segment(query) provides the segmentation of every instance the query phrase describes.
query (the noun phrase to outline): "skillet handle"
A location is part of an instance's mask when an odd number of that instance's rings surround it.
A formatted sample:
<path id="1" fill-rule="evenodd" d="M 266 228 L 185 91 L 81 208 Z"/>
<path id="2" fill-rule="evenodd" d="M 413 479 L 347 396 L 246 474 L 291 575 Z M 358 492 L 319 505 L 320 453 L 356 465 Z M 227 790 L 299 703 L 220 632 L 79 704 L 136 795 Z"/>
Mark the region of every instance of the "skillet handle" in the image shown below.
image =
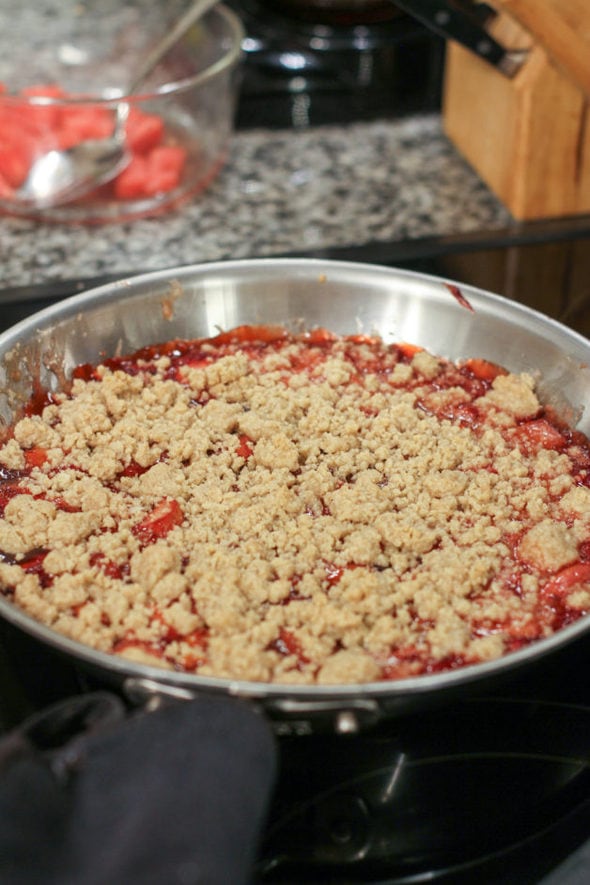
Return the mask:
<path id="1" fill-rule="evenodd" d="M 383 709 L 375 700 L 368 698 L 340 700 L 311 700 L 267 697 L 253 698 L 236 691 L 232 692 L 230 687 L 230 695 L 249 703 L 269 720 L 276 736 L 300 736 L 323 732 L 343 734 L 355 734 L 378 723 L 384 715 Z M 133 705 L 143 707 L 146 711 L 158 709 L 164 702 L 197 700 L 206 693 L 174 686 L 155 680 L 138 677 L 128 677 L 124 682 L 122 688 L 124 695 Z"/>
<path id="2" fill-rule="evenodd" d="M 328 731 L 343 735 L 354 734 L 376 725 L 381 720 L 383 712 L 379 704 L 374 699 L 320 700 L 307 700 L 283 698 L 269 698 L 264 701 L 264 712 L 272 717 L 274 732 L 280 735 L 299 734 L 308 734 L 320 731 Z"/>
<path id="3" fill-rule="evenodd" d="M 195 699 L 196 693 L 190 690 L 165 684 L 155 680 L 139 677 L 127 677 L 123 682 L 121 688 L 124 697 L 135 707 L 140 707 L 148 712 L 158 709 L 165 701 L 190 701 Z"/>

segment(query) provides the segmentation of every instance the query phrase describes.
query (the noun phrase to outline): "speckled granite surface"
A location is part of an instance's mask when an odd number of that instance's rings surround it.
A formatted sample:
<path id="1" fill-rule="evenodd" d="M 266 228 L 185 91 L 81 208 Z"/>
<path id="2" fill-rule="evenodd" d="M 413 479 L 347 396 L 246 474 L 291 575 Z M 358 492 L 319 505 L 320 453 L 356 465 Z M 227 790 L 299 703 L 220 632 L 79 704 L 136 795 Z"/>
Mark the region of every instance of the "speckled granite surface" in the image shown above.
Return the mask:
<path id="1" fill-rule="evenodd" d="M 422 116 L 401 120 L 292 131 L 248 131 L 235 133 L 228 162 L 207 193 L 169 216 L 95 228 L 49 225 L 5 217 L 0 218 L 0 288 L 64 279 L 157 269 L 194 262 L 232 258 L 266 256 L 379 241 L 384 242 L 501 228 L 510 222 L 510 216 L 444 136 L 438 116 Z"/>

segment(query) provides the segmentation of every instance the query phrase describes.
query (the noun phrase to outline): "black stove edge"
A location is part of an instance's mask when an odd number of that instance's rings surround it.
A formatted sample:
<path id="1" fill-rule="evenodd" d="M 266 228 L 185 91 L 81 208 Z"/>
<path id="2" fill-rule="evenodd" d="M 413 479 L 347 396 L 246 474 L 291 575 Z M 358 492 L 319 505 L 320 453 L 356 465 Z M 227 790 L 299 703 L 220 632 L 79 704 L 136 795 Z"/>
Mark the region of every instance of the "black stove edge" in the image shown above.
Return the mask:
<path id="1" fill-rule="evenodd" d="M 390 265 L 448 254 L 506 247 L 561 242 L 582 237 L 590 237 L 590 215 L 570 218 L 514 224 L 505 228 L 461 234 L 378 242 L 281 253 L 259 254 L 255 258 L 312 258 L 330 260 L 345 260 L 365 263 Z M 0 306 L 24 302 L 59 300 L 114 281 L 138 275 L 147 271 L 135 269 L 116 273 L 70 279 L 55 279 L 37 284 L 0 288 Z M 233 256 L 229 255 L 220 260 L 228 260 Z"/>

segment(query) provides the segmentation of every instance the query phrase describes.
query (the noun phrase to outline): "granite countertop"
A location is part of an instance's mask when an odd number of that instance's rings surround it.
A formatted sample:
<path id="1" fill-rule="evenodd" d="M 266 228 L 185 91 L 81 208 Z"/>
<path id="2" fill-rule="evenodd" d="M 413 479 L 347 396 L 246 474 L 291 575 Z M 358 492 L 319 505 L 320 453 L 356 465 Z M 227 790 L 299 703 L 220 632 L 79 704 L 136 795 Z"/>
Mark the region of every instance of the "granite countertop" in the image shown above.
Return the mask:
<path id="1" fill-rule="evenodd" d="M 0 218 L 0 289 L 54 280 L 82 278 L 160 269 L 183 264 L 224 259 L 267 256 L 376 242 L 392 242 L 502 228 L 511 222 L 509 214 L 445 137 L 437 114 L 402 119 L 288 131 L 251 130 L 234 133 L 227 165 L 206 193 L 168 216 L 100 227 L 48 225 L 9 217 Z"/>

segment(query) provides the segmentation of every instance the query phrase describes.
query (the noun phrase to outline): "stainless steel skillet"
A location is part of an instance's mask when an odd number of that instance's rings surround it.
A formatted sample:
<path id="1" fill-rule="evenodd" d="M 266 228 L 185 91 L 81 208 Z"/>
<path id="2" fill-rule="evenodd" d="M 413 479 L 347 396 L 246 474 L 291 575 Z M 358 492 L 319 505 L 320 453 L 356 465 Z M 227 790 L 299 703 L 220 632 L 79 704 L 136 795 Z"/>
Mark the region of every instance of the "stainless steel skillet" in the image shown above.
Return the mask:
<path id="1" fill-rule="evenodd" d="M 294 329 L 324 326 L 338 333 L 378 332 L 385 340 L 412 342 L 452 359 L 479 357 L 497 362 L 514 371 L 530 371 L 539 375 L 541 395 L 581 430 L 590 434 L 590 341 L 540 314 L 498 296 L 437 278 L 369 265 L 315 260 L 264 259 L 196 265 L 149 274 L 110 284 L 68 299 L 27 319 L 0 336 L 0 423 L 7 428 L 25 402 L 40 389 L 57 389 L 76 365 L 169 339 L 205 336 L 243 324 L 282 324 Z M 56 634 L 0 597 L 0 616 L 38 641 L 69 658 L 107 684 L 116 685 L 135 701 L 163 694 L 189 698 L 204 692 L 220 692 L 249 699 L 276 721 L 278 730 L 306 732 L 320 725 L 350 732 L 385 717 L 409 712 L 491 684 L 542 661 L 590 631 L 590 615 L 542 641 L 500 659 L 448 672 L 387 682 L 352 685 L 294 687 L 203 677 L 146 666 L 99 652 Z"/>

